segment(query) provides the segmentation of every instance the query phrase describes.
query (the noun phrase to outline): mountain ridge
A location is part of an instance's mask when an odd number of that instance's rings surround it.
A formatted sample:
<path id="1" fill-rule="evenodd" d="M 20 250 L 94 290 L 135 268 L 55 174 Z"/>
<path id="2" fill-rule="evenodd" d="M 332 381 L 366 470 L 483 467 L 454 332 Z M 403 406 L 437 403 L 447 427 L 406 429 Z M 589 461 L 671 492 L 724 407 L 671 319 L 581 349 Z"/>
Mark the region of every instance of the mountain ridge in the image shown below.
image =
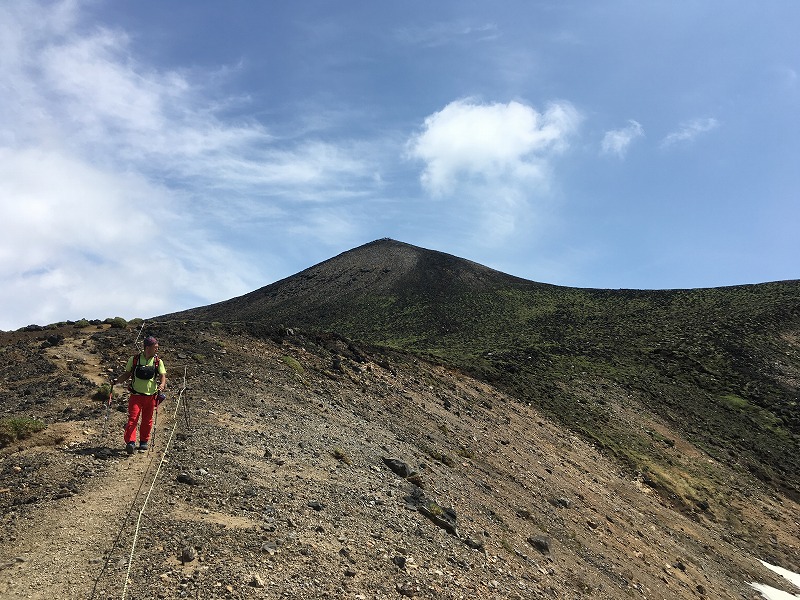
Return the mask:
<path id="1" fill-rule="evenodd" d="M 385 292 L 398 287 L 406 281 L 397 277 L 398 268 L 405 278 L 413 276 L 419 279 L 428 278 L 424 283 L 435 284 L 430 273 L 424 269 L 414 274 L 414 269 L 420 260 L 429 263 L 438 263 L 439 272 L 446 272 L 448 265 L 456 268 L 461 278 L 468 277 L 471 284 L 522 286 L 534 289 L 571 290 L 589 293 L 657 295 L 679 293 L 700 292 L 706 290 L 735 290 L 777 285 L 800 285 L 800 279 L 738 284 L 714 287 L 652 289 L 575 287 L 535 281 L 496 270 L 476 262 L 441 251 L 427 249 L 389 238 L 381 238 L 343 252 L 294 274 L 234 298 L 199 307 L 162 315 L 156 318 L 170 318 L 203 314 L 213 315 L 235 306 L 239 311 L 251 303 L 278 295 L 278 290 L 303 291 L 301 283 L 318 278 L 321 272 L 326 275 L 324 284 L 337 283 L 336 279 L 348 275 L 354 280 L 356 274 L 372 274 L 363 281 L 359 281 L 358 292 L 371 287 Z M 327 267 L 336 265 L 336 273 L 329 273 Z M 266 317 L 256 311 L 255 316 Z"/>
<path id="2" fill-rule="evenodd" d="M 724 459 L 734 456 L 742 465 L 797 498 L 800 487 L 800 410 L 797 399 L 800 374 L 800 280 L 681 290 L 609 290 L 558 286 L 526 280 L 447 254 L 384 238 L 347 251 L 287 278 L 231 300 L 162 317 L 267 327 L 293 327 L 338 333 L 349 338 L 417 354 L 464 370 L 476 377 L 503 387 L 522 401 L 540 405 L 550 415 L 613 453 L 635 471 L 651 460 L 642 458 L 643 439 L 619 440 L 629 436 L 622 425 L 614 426 L 600 396 L 587 399 L 574 373 L 577 368 L 589 378 L 627 390 L 636 400 Z"/>

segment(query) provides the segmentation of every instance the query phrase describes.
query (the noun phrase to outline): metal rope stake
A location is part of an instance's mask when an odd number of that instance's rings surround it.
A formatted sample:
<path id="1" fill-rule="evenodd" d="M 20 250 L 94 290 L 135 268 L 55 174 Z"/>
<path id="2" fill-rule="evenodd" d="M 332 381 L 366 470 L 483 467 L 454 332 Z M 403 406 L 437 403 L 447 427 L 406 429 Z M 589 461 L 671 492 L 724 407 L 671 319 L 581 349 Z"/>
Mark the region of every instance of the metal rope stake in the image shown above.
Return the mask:
<path id="1" fill-rule="evenodd" d="M 138 342 L 138 340 L 141 335 L 145 325 L 146 321 L 143 320 L 139 331 L 136 338 L 134 342 L 134 347 Z"/>
<path id="2" fill-rule="evenodd" d="M 143 515 L 159 475 L 162 466 L 165 462 L 165 456 L 174 436 L 178 424 L 177 414 L 181 401 L 182 394 L 186 389 L 186 375 L 187 367 L 184 368 L 183 386 L 179 393 L 173 417 L 173 427 L 164 449 L 151 485 L 138 516 L 128 563 L 128 568 L 123 589 L 122 600 L 125 600 L 128 585 L 130 581 L 130 576 L 134 554 Z"/>

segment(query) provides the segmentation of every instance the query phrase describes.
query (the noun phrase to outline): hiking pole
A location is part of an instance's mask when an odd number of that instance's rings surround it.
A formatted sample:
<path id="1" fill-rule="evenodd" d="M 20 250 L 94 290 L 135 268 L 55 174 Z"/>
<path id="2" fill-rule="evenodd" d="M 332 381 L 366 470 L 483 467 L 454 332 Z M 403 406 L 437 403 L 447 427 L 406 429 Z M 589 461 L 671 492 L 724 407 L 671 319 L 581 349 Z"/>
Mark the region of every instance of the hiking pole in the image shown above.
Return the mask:
<path id="1" fill-rule="evenodd" d="M 155 443 L 156 439 L 157 431 L 158 410 L 159 406 L 156 399 L 156 404 L 154 412 L 154 422 L 150 447 L 151 451 L 155 447 Z"/>
<path id="2" fill-rule="evenodd" d="M 157 425 L 158 415 L 160 404 L 167 398 L 162 391 L 159 391 L 155 398 L 154 423 L 152 433 L 151 444 L 151 448 L 155 446 L 156 435 L 157 433 Z"/>
<path id="3" fill-rule="evenodd" d="M 110 386 L 109 395 L 106 405 L 105 416 L 102 436 L 105 437 L 107 430 L 111 406 L 113 398 L 113 391 L 114 383 L 113 378 L 110 382 Z"/>

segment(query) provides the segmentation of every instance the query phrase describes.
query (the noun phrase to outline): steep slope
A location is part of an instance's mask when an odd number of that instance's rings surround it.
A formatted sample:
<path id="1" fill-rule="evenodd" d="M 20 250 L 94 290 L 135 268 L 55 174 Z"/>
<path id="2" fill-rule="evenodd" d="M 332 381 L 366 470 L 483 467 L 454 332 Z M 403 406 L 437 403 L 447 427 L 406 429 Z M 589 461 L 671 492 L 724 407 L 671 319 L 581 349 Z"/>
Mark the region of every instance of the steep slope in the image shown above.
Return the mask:
<path id="1" fill-rule="evenodd" d="M 670 440 L 671 460 L 682 469 L 700 467 L 719 481 L 726 500 L 682 514 L 673 511 L 640 477 L 633 479 L 594 447 L 494 386 L 405 353 L 372 348 L 337 336 L 261 330 L 259 336 L 231 332 L 223 325 L 170 321 L 124 330 L 104 326 L 51 328 L 41 333 L 0 334 L 2 415 L 42 419 L 47 429 L 0 450 L 0 597 L 7 598 L 366 598 L 648 598 L 737 600 L 755 595 L 746 582 L 760 581 L 791 590 L 757 562 L 761 558 L 797 570 L 800 563 L 799 505 L 765 490 L 752 476 L 730 469 L 670 430 L 664 422 L 633 412 L 625 418 Z M 97 384 L 115 373 L 138 337 L 157 334 L 170 375 L 169 401 L 162 407 L 152 450 L 127 458 L 121 448 L 122 410 L 105 413 L 102 400 L 91 399 Z M 605 389 L 606 401 L 624 407 L 624 390 Z"/>
<path id="2" fill-rule="evenodd" d="M 241 325 L 250 331 L 281 326 L 337 332 L 350 338 L 407 351 L 458 368 L 500 387 L 521 401 L 535 406 L 622 460 L 632 472 L 640 472 L 651 485 L 686 509 L 706 499 L 714 485 L 702 477 L 672 472 L 668 441 L 630 421 L 626 415 L 641 413 L 659 418 L 721 461 L 754 474 L 773 487 L 797 498 L 800 487 L 800 391 L 800 280 L 714 289 L 652 291 L 576 289 L 542 284 L 513 277 L 463 259 L 390 240 L 379 240 L 342 254 L 291 277 L 236 299 L 166 317 Z M 620 401 L 608 401 L 616 391 Z"/>

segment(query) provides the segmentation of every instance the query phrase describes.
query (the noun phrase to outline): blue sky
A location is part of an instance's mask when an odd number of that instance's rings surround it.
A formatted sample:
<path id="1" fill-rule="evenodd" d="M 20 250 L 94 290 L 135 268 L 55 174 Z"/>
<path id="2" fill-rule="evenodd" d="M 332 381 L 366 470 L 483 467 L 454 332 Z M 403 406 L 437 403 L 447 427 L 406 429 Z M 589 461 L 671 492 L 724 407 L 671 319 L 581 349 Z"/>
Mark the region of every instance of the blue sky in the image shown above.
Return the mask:
<path id="1" fill-rule="evenodd" d="M 167 2 L 151 0 L 7 1 L 0 6 L 0 188 L 5 233 L 0 238 L 0 330 L 81 318 L 148 317 L 220 301 L 257 289 L 364 243 L 386 237 L 453 254 L 531 280 L 577 287 L 666 289 L 720 286 L 800 278 L 800 35 L 800 4 L 792 0 L 770 2 L 578 1 L 439 1 Z"/>

